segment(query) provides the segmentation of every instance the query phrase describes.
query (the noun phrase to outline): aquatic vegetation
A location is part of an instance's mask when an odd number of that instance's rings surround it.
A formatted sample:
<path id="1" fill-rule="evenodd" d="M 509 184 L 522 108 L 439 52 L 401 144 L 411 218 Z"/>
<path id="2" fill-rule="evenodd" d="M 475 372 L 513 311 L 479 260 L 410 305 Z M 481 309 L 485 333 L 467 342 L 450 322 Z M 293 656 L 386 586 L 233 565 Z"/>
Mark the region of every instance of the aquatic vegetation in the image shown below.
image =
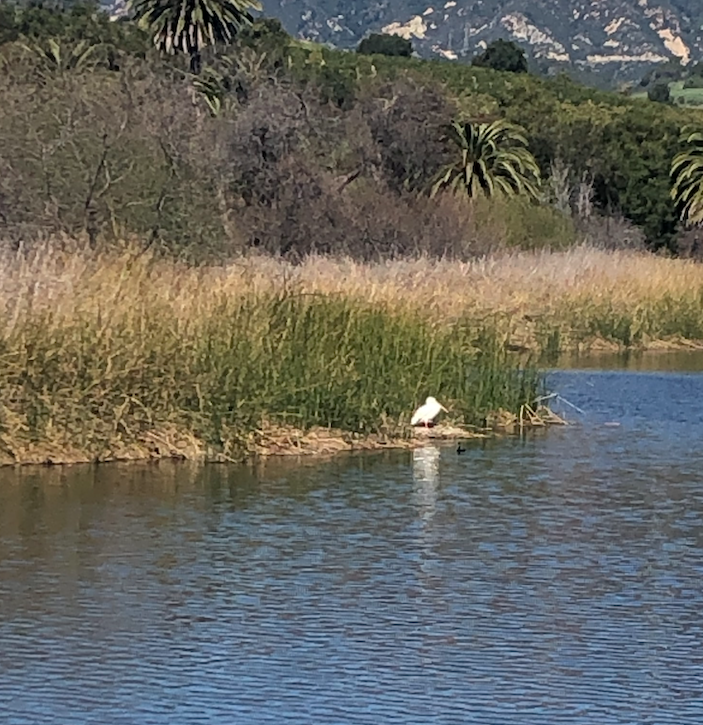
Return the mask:
<path id="1" fill-rule="evenodd" d="M 311 257 L 294 269 L 274 259 L 259 259 L 253 266 L 259 275 L 281 275 L 290 268 L 290 279 L 302 289 L 352 295 L 397 307 L 406 306 L 420 308 L 433 319 L 451 321 L 467 314 L 472 320 L 486 319 L 498 327 L 509 345 L 554 354 L 565 351 L 603 347 L 668 347 L 703 341 L 703 265 L 690 260 L 672 259 L 635 251 L 608 251 L 583 246 L 557 252 L 542 251 L 496 254 L 463 263 L 445 260 L 409 259 L 369 265 L 342 259 Z"/>
<path id="2" fill-rule="evenodd" d="M 159 455 L 174 448 L 173 435 L 190 440 L 196 448 L 233 457 L 246 450 L 250 436 L 273 422 L 305 430 L 315 426 L 327 426 L 360 434 L 403 435 L 415 403 L 432 391 L 441 396 L 457 422 L 480 423 L 493 409 L 515 410 L 535 397 L 539 388 L 539 374 L 509 359 L 497 324 L 463 315 L 452 321 L 431 318 L 421 308 L 348 294 L 305 290 L 282 275 L 254 272 L 256 259 L 230 268 L 191 267 L 127 251 L 121 255 L 37 253 L 5 260 L 0 278 L 0 297 L 6 311 L 0 330 L 0 382 L 4 394 L 0 409 L 0 447 L 6 460 L 48 457 L 108 458 L 129 456 L 134 446 L 153 446 Z"/>
<path id="3" fill-rule="evenodd" d="M 432 394 L 450 410 L 448 421 L 476 425 L 503 409 L 514 416 L 540 392 L 540 375 L 509 349 L 535 355 L 579 349 L 673 346 L 703 342 L 703 265 L 638 253 L 577 248 L 565 252 L 504 254 L 465 263 L 417 258 L 366 264 L 343 258 L 310 256 L 297 265 L 269 256 L 242 257 L 227 265 L 197 267 L 124 247 L 122 252 L 58 251 L 57 239 L 46 247 L 0 259 L 0 302 L 5 312 L 0 325 L 0 459 L 144 456 L 145 447 L 156 455 L 187 449 L 192 456 L 214 453 L 233 458 L 252 446 L 252 436 L 289 427 L 304 431 L 319 426 L 365 435 L 405 436 L 413 409 Z"/>

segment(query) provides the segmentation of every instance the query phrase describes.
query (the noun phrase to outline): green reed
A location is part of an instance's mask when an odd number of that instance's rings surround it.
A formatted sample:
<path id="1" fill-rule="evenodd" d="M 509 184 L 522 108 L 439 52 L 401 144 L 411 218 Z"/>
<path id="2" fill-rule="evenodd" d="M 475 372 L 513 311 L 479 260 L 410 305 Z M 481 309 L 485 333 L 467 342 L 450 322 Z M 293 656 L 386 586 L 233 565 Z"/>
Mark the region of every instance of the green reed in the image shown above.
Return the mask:
<path id="1" fill-rule="evenodd" d="M 44 441 L 68 445 L 96 453 L 119 442 L 135 441 L 147 430 L 173 425 L 217 449 L 233 450 L 266 420 L 304 428 L 320 425 L 361 433 L 379 432 L 401 434 L 414 407 L 432 394 L 444 403 L 458 422 L 477 423 L 488 413 L 502 408 L 514 411 L 534 398 L 541 380 L 533 369 L 524 369 L 507 357 L 497 328 L 464 320 L 457 323 L 432 322 L 417 312 L 384 309 L 341 296 L 255 294 L 224 298 L 196 319 L 176 318 L 168 304 L 136 298 L 122 301 L 119 312 L 108 316 L 89 310 L 55 320 L 50 313 L 28 314 L 0 338 L 0 383 L 5 393 L 0 413 L 0 445 L 7 451 Z"/>
<path id="2" fill-rule="evenodd" d="M 466 422 L 476 422 L 488 412 L 501 408 L 517 409 L 521 403 L 533 397 L 539 380 L 534 372 L 526 373 L 508 360 L 495 333 L 466 324 L 433 326 L 416 313 L 386 311 L 341 297 L 302 295 L 267 298 L 221 311 L 207 322 L 198 343 L 196 378 L 200 381 L 202 398 L 206 401 L 207 419 L 214 425 L 208 437 L 216 435 L 222 425 L 240 430 L 252 429 L 263 416 L 306 428 L 317 424 L 366 433 L 394 429 L 407 421 L 414 406 L 431 394 L 450 403 L 455 417 Z"/>
<path id="3" fill-rule="evenodd" d="M 606 341 L 624 349 L 645 347 L 652 341 L 668 342 L 680 339 L 695 341 L 703 340 L 703 291 L 695 289 L 683 294 L 665 294 L 648 298 L 621 300 L 596 300 L 586 297 L 566 301 L 538 318 L 534 331 L 535 346 L 545 359 L 555 359 L 559 353 L 577 348 L 587 349 L 595 343 Z"/>

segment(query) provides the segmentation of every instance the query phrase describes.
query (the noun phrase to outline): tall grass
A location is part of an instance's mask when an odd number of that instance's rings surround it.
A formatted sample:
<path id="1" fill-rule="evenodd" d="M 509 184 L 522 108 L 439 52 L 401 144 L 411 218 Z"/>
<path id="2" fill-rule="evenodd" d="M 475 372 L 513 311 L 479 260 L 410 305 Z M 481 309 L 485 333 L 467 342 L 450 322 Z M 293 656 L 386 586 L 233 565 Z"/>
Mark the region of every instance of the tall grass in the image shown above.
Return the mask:
<path id="1" fill-rule="evenodd" d="M 466 319 L 450 326 L 434 326 L 413 312 L 391 311 L 346 298 L 313 295 L 281 294 L 243 299 L 235 306 L 226 305 L 203 326 L 198 345 L 197 379 L 202 381 L 211 419 L 251 427 L 263 413 L 303 426 L 325 425 L 366 432 L 375 431 L 384 420 L 393 427 L 407 417 L 413 403 L 432 393 L 452 402 L 453 413 L 472 423 L 496 407 L 513 408 L 534 393 L 535 377 L 519 374 L 502 353 L 495 330 L 477 327 Z"/>
<path id="2" fill-rule="evenodd" d="M 587 247 L 575 247 L 566 251 L 496 254 L 465 263 L 424 259 L 400 260 L 373 265 L 313 256 L 295 268 L 274 259 L 251 260 L 248 272 L 260 285 L 282 276 L 298 289 L 312 292 L 341 293 L 397 308 L 421 309 L 430 319 L 449 322 L 468 315 L 472 320 L 489 319 L 511 343 L 540 351 L 556 352 L 593 347 L 662 347 L 703 342 L 703 265 L 690 260 L 670 259 L 636 251 L 608 251 Z"/>
<path id="3" fill-rule="evenodd" d="M 41 457 L 39 451 L 74 451 L 79 458 L 111 457 L 144 439 L 146 432 L 177 430 L 213 450 L 233 454 L 244 450 L 248 435 L 268 421 L 305 429 L 318 424 L 361 433 L 400 433 L 415 405 L 431 394 L 441 398 L 457 419 L 473 424 L 498 407 L 513 410 L 533 398 L 540 382 L 535 372 L 522 370 L 507 359 L 499 329 L 488 321 L 478 322 L 463 313 L 450 323 L 427 314 L 420 307 L 335 292 L 305 291 L 284 276 L 255 274 L 244 269 L 194 268 L 130 253 L 106 256 L 44 252 L 5 261 L 0 279 L 0 301 L 6 309 L 0 329 L 0 451 L 8 461 Z"/>
<path id="4" fill-rule="evenodd" d="M 54 457 L 85 458 L 127 455 L 131 447 L 166 432 L 196 441 L 198 448 L 234 454 L 247 446 L 250 434 L 270 422 L 304 429 L 321 424 L 359 433 L 401 434 L 414 406 L 428 395 L 436 395 L 460 422 L 475 423 L 499 407 L 515 411 L 539 389 L 539 375 L 520 369 L 505 351 L 510 345 L 555 353 L 580 347 L 638 347 L 689 344 L 703 342 L 703 265 L 649 255 L 579 248 L 557 253 L 508 254 L 462 263 L 420 258 L 365 264 L 342 258 L 310 257 L 297 266 L 272 257 L 244 257 L 226 266 L 191 266 L 129 250 L 101 254 L 77 250 L 60 252 L 54 240 L 51 246 L 0 258 L 0 460 L 39 459 L 46 450 Z"/>

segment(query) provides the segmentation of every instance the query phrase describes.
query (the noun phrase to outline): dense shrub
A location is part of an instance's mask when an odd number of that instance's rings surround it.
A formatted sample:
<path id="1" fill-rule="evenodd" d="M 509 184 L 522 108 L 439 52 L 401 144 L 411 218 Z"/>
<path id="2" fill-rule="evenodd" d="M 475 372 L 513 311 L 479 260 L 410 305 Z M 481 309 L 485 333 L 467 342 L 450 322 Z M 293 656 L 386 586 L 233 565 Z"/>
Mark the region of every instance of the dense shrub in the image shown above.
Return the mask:
<path id="1" fill-rule="evenodd" d="M 683 87 L 687 89 L 703 89 L 703 75 L 691 75 L 691 76 L 685 80 Z"/>
<path id="2" fill-rule="evenodd" d="M 372 55 L 376 54 L 390 56 L 410 57 L 413 51 L 412 42 L 399 36 L 386 34 L 372 33 L 361 41 L 357 48 L 357 52 L 361 54 Z"/>
<path id="3" fill-rule="evenodd" d="M 667 83 L 680 80 L 686 73 L 686 68 L 677 60 L 673 60 L 660 64 L 658 64 L 647 72 L 640 81 L 640 86 L 647 87 L 660 82 Z"/>
<path id="4" fill-rule="evenodd" d="M 486 49 L 472 60 L 472 65 L 479 67 L 490 68 L 494 70 L 516 73 L 525 73 L 528 69 L 528 65 L 523 51 L 518 45 L 511 41 L 506 41 L 502 39 L 498 39 L 488 45 Z"/>
<path id="5" fill-rule="evenodd" d="M 647 90 L 647 98 L 651 101 L 662 103 L 669 103 L 671 99 L 670 89 L 667 83 L 661 82 L 657 82 Z"/>
<path id="6" fill-rule="evenodd" d="M 78 2 L 57 2 L 3 2 L 0 6 L 0 44 L 20 39 L 33 43 L 43 44 L 51 38 L 63 44 L 83 42 L 89 45 L 104 45 L 103 51 L 137 54 L 143 54 L 150 48 L 151 44 L 147 35 L 134 24 L 124 19 L 111 21 L 108 15 L 100 10 L 99 3 L 94 0 L 82 0 Z"/>

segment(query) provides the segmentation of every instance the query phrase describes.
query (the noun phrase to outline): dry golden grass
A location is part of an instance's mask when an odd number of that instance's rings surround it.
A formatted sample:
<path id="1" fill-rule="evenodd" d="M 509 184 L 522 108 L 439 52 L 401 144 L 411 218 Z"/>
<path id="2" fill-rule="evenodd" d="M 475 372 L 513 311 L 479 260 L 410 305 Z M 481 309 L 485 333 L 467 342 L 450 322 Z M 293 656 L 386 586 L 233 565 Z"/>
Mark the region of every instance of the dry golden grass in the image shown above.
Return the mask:
<path id="1" fill-rule="evenodd" d="M 512 341 L 535 348 L 542 346 L 544 329 L 558 330 L 563 347 L 609 343 L 658 346 L 703 340 L 703 265 L 687 260 L 673 260 L 639 252 L 605 251 L 580 246 L 563 252 L 508 253 L 468 262 L 422 259 L 398 260 L 369 264 L 329 257 L 310 257 L 297 266 L 277 258 L 253 256 L 237 259 L 224 266 L 195 268 L 169 260 L 156 260 L 126 247 L 122 253 L 59 252 L 48 246 L 27 254 L 9 255 L 0 261 L 0 303 L 6 311 L 2 322 L 5 336 L 29 313 L 49 312 L 54 326 L 86 314 L 101 316 L 105 330 L 118 321 L 138 325 L 158 313 L 168 315 L 180 335 L 212 314 L 214 310 L 248 296 L 283 292 L 344 296 L 395 310 L 421 312 L 439 325 L 469 315 L 479 318 L 490 316 L 505 320 Z M 632 334 L 624 339 L 616 328 L 623 320 L 629 320 Z"/>
<path id="2" fill-rule="evenodd" d="M 451 401 L 456 422 L 475 424 L 496 408 L 517 409 L 535 396 L 539 378 L 507 358 L 494 325 L 464 319 L 459 326 L 427 313 L 416 295 L 388 296 L 389 286 L 371 276 L 363 286 L 361 266 L 353 277 L 340 260 L 336 281 L 320 283 L 303 278 L 322 262 L 316 259 L 298 267 L 259 258 L 240 259 L 225 267 L 192 267 L 128 250 L 103 254 L 46 247 L 0 259 L 0 390 L 0 462 L 107 460 L 173 456 L 230 460 L 249 450 L 258 450 L 262 432 L 280 426 L 305 432 L 320 426 L 383 439 L 406 436 L 409 412 L 432 391 Z"/>
<path id="3" fill-rule="evenodd" d="M 127 245 L 120 251 L 58 250 L 56 243 L 0 258 L 0 462 L 105 460 L 177 456 L 229 460 L 247 450 L 259 451 L 273 439 L 266 430 L 298 430 L 301 437 L 320 426 L 354 433 L 362 439 L 402 437 L 408 412 L 430 392 L 450 402 L 457 423 L 476 423 L 500 408 L 515 414 L 535 397 L 536 376 L 519 372 L 505 356 L 505 343 L 549 352 L 599 346 L 678 346 L 703 342 L 703 265 L 637 253 L 576 248 L 569 251 L 504 254 L 467 263 L 419 259 L 363 264 L 347 259 L 309 258 L 297 266 L 271 257 L 242 257 L 222 266 L 195 267 L 141 253 Z"/>
<path id="4" fill-rule="evenodd" d="M 501 322 L 506 337 L 514 345 L 541 351 L 630 346 L 649 347 L 674 347 L 703 343 L 703 265 L 687 260 L 674 260 L 640 252 L 607 251 L 586 247 L 577 247 L 561 252 L 542 251 L 502 254 L 467 262 L 422 259 L 393 261 L 372 265 L 328 258 L 311 258 L 295 269 L 277 259 L 248 260 L 250 278 L 261 286 L 280 280 L 307 292 L 348 295 L 395 307 L 417 308 L 440 323 L 468 315 L 481 319 L 489 316 Z"/>
<path id="5" fill-rule="evenodd" d="M 259 287 L 285 282 L 310 292 L 346 294 L 393 305 L 402 304 L 425 309 L 443 318 L 451 318 L 464 311 L 537 315 L 562 308 L 575 302 L 586 304 L 606 300 L 615 305 L 632 306 L 667 297 L 682 298 L 703 290 L 703 265 L 689 261 L 668 259 L 639 252 L 606 251 L 585 247 L 576 247 L 567 251 L 501 254 L 469 262 L 440 261 L 425 259 L 391 261 L 372 265 L 331 258 L 309 258 L 301 266 L 293 267 L 279 260 L 257 258 L 234 264 L 227 274 L 244 275 Z"/>

